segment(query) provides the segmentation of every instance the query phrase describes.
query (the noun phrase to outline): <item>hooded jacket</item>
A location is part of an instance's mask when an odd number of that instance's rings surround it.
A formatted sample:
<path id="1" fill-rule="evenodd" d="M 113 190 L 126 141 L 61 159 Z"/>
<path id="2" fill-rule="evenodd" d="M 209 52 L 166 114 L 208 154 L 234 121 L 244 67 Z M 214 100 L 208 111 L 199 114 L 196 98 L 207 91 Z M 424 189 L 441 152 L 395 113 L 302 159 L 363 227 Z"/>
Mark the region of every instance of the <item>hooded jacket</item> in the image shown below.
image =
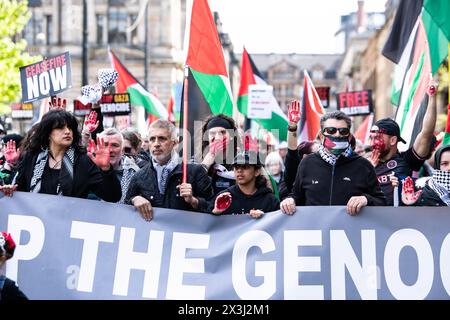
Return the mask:
<path id="1" fill-rule="evenodd" d="M 357 155 L 353 155 L 349 157 L 339 157 L 334 167 L 322 159 L 318 153 L 307 155 L 300 163 L 291 196 L 293 197 L 297 205 L 317 206 L 334 205 L 347 205 L 347 203 L 352 196 L 366 196 L 369 206 L 382 206 L 386 205 L 386 199 L 381 189 L 376 176 L 374 168 L 370 162 L 366 159 Z"/>
<path id="2" fill-rule="evenodd" d="M 230 192 L 232 199 L 232 203 L 221 215 L 230 214 L 249 214 L 251 209 L 258 209 L 264 212 L 270 212 L 279 210 L 279 201 L 275 197 L 272 192 L 270 188 L 264 186 L 257 189 L 255 193 L 251 195 L 247 195 L 242 192 L 238 185 L 235 185 L 228 188 L 220 193 Z M 210 204 L 209 212 L 212 212 L 217 195 Z"/>
<path id="3" fill-rule="evenodd" d="M 423 189 L 422 193 L 417 201 L 414 205 L 417 206 L 446 206 L 445 202 L 443 202 L 439 196 L 427 183 Z M 439 170 L 440 166 L 441 159 L 442 153 L 446 151 L 450 151 L 450 145 L 446 145 L 441 147 L 435 152 L 434 163 L 434 169 Z"/>

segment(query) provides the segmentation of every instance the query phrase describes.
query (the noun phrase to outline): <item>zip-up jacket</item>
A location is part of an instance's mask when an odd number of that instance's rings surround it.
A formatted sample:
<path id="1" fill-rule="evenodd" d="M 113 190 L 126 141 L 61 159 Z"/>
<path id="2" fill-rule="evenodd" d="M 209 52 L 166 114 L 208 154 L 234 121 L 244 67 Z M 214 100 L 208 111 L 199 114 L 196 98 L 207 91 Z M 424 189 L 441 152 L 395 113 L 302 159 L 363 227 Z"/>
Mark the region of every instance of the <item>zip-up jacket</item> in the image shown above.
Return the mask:
<path id="1" fill-rule="evenodd" d="M 295 199 L 296 205 L 318 206 L 331 205 L 347 205 L 347 203 L 352 196 L 366 196 L 369 206 L 382 206 L 386 205 L 386 199 L 379 185 L 374 168 L 370 162 L 366 159 L 356 155 L 348 157 L 340 157 L 334 166 L 324 161 L 317 152 L 305 157 L 300 163 L 291 196 Z"/>

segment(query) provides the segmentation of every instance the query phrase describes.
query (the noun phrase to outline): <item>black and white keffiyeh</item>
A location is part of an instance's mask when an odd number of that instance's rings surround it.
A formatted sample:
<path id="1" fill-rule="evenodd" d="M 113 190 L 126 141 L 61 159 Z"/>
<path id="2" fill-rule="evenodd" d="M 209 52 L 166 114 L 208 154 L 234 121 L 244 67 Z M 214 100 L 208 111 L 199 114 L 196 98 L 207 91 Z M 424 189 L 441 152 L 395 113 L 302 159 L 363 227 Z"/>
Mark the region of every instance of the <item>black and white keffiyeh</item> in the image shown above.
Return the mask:
<path id="1" fill-rule="evenodd" d="M 96 103 L 101 99 L 102 95 L 102 89 L 101 85 L 97 83 L 98 84 L 91 85 L 87 85 L 82 87 L 81 90 L 82 96 L 78 99 L 85 105 L 91 103 L 95 104 Z"/>
<path id="2" fill-rule="evenodd" d="M 37 193 L 40 191 L 42 178 L 46 163 L 47 163 L 50 150 L 46 149 L 40 152 L 36 160 L 30 185 L 30 192 Z M 73 181 L 73 169 L 75 157 L 75 151 L 73 147 L 71 147 L 64 153 L 61 169 L 60 176 L 68 174 L 69 178 Z M 63 188 L 58 188 L 57 193 L 59 195 L 63 195 Z"/>
<path id="3" fill-rule="evenodd" d="M 119 202 L 117 202 L 123 204 L 128 190 L 131 179 L 136 172 L 140 170 L 139 166 L 135 163 L 133 159 L 123 156 L 122 161 L 122 165 L 123 173 L 121 181 L 121 186 L 122 196 Z"/>
<path id="4" fill-rule="evenodd" d="M 119 75 L 117 71 L 114 69 L 110 68 L 106 68 L 104 69 L 99 69 L 98 72 L 98 80 L 100 84 L 104 91 L 108 90 L 111 86 L 115 84 Z"/>
<path id="5" fill-rule="evenodd" d="M 429 179 L 428 182 L 429 187 L 434 191 L 447 206 L 450 206 L 450 172 L 448 172 L 440 170 L 434 170 L 432 179 Z"/>
<path id="6" fill-rule="evenodd" d="M 350 146 L 342 153 L 338 155 L 337 156 L 331 153 L 326 151 L 326 148 L 322 145 L 320 145 L 318 151 L 319 154 L 322 159 L 333 166 L 337 163 L 336 162 L 340 156 L 349 157 L 352 155 L 352 150 Z"/>

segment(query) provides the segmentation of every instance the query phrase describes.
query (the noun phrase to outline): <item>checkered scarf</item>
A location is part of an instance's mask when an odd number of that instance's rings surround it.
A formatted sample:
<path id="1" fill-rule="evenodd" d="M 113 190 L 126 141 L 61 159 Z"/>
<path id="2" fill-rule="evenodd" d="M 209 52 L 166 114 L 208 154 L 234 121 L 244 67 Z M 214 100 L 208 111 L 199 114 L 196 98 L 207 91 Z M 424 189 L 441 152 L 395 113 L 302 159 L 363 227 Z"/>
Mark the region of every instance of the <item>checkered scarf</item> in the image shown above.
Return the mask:
<path id="1" fill-rule="evenodd" d="M 109 69 L 99 69 L 98 72 L 98 79 L 100 84 L 104 91 L 108 90 L 112 85 L 114 85 L 117 80 L 119 75 L 117 71 L 111 68 L 107 68 Z"/>
<path id="2" fill-rule="evenodd" d="M 352 150 L 350 146 L 342 153 L 336 156 L 337 155 L 332 154 L 329 152 L 327 152 L 326 148 L 322 145 L 320 145 L 318 151 L 319 154 L 322 159 L 333 166 L 335 166 L 335 165 L 337 161 L 340 156 L 349 157 L 353 154 Z"/>
<path id="3" fill-rule="evenodd" d="M 450 172 L 448 172 L 440 170 L 434 170 L 433 173 L 433 178 L 428 180 L 428 184 L 430 188 L 434 191 L 447 206 L 450 206 L 450 195 L 449 197 L 450 189 Z"/>
<path id="4" fill-rule="evenodd" d="M 122 197 L 118 203 L 119 203 L 123 204 L 128 190 L 131 179 L 136 172 L 140 170 L 140 169 L 136 164 L 133 159 L 123 156 L 122 160 L 123 176 L 122 174 L 121 185 Z"/>
<path id="5" fill-rule="evenodd" d="M 41 183 L 42 177 L 48 158 L 48 149 L 46 149 L 39 153 L 33 171 L 33 175 L 31 181 L 30 187 L 30 191 L 34 193 L 39 193 L 41 187 Z M 62 163 L 61 168 L 60 176 L 67 173 L 69 174 L 71 180 L 73 180 L 73 170 L 75 155 L 75 149 L 71 146 L 64 154 Z M 63 193 L 62 189 L 58 190 L 58 195 L 62 195 Z"/>

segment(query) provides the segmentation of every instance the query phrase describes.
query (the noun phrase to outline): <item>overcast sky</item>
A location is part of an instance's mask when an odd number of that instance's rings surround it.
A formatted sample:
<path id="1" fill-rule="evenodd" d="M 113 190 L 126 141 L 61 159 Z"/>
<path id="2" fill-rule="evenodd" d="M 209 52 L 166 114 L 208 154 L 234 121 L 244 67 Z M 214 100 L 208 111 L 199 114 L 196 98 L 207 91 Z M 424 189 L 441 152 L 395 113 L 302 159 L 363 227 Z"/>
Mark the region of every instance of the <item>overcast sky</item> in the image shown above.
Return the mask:
<path id="1" fill-rule="evenodd" d="M 338 53 L 344 49 L 335 38 L 334 35 L 340 26 L 340 16 L 357 11 L 357 0 L 210 0 L 211 11 L 218 11 L 223 27 L 223 31 L 229 33 L 235 51 L 241 52 L 244 44 L 249 53 Z M 383 12 L 386 0 L 365 0 L 365 11 Z"/>

